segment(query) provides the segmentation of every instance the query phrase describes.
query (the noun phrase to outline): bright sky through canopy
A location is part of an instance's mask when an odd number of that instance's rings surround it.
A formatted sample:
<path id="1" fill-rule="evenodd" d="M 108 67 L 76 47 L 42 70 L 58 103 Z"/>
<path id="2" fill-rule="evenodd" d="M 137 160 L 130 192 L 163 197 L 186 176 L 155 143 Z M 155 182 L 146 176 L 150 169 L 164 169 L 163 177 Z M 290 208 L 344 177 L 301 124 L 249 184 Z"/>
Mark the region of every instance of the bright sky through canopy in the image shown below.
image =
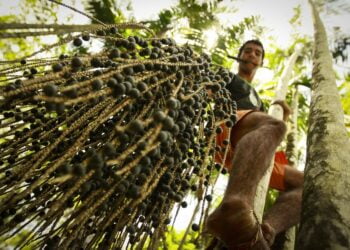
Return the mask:
<path id="1" fill-rule="evenodd" d="M 240 23 L 245 17 L 256 16 L 260 17 L 259 24 L 265 28 L 265 37 L 258 37 L 264 44 L 265 48 L 268 52 L 271 45 L 284 49 L 288 48 L 291 44 L 293 39 L 292 36 L 295 32 L 300 36 L 306 35 L 311 37 L 313 34 L 313 29 L 311 17 L 311 11 L 307 0 L 280 0 L 276 1 L 266 0 L 222 0 L 219 6 L 228 6 L 235 10 L 234 13 L 219 14 L 220 23 L 226 25 Z M 132 9 L 130 12 L 139 21 L 156 19 L 159 12 L 163 9 L 176 6 L 178 0 L 130 0 Z M 344 33 L 350 33 L 350 26 L 346 24 L 350 18 L 348 14 L 328 15 L 327 8 L 323 13 L 322 17 L 329 36 L 334 36 L 334 27 L 339 27 L 339 30 Z M 59 22 L 64 22 L 67 16 L 74 16 L 70 22 L 75 24 L 88 23 L 89 21 L 86 17 L 79 15 L 64 7 L 59 7 L 58 12 Z M 0 15 L 18 14 L 20 10 L 19 5 L 22 0 L 16 0 L 8 1 L 0 0 Z M 217 39 L 217 34 L 216 27 L 203 31 L 207 41 L 206 47 L 209 49 L 214 46 Z M 272 79 L 272 73 L 268 70 L 262 69 L 256 74 L 256 79 L 262 82 L 266 82 Z M 300 5 L 300 25 L 293 28 L 289 22 L 295 13 L 294 9 Z M 115 0 L 119 7 L 126 9 L 129 1 Z M 76 9 L 85 10 L 81 0 L 74 0 Z M 249 39 L 253 38 L 248 31 L 245 39 Z M 72 4 L 72 1 L 63 0 L 64 3 Z M 174 39 L 181 43 L 180 39 L 175 35 Z M 332 3 L 332 7 L 334 4 L 343 2 L 339 0 Z M 35 20 L 34 16 L 27 18 Z M 197 0 L 201 3 L 205 0 Z"/>
<path id="2" fill-rule="evenodd" d="M 300 4 L 301 10 L 301 26 L 297 28 L 297 32 L 301 35 L 312 35 L 313 31 L 311 17 L 311 13 L 308 2 L 304 0 L 280 0 L 276 1 L 266 0 L 238 0 L 234 1 L 224 0 L 220 4 L 230 6 L 238 11 L 232 14 L 226 14 L 220 15 L 220 22 L 226 24 L 233 23 L 237 23 L 245 17 L 253 16 L 260 16 L 261 25 L 268 28 L 267 36 L 273 37 L 275 41 L 270 41 L 282 48 L 288 47 L 291 35 L 293 31 L 289 21 L 293 16 L 295 12 L 292 10 Z M 177 0 L 131 0 L 132 11 L 137 20 L 156 19 L 157 15 L 162 9 L 177 5 Z M 327 31 L 332 32 L 334 27 L 338 26 L 344 32 L 350 32 L 350 28 L 347 24 L 348 17 L 344 15 L 339 15 L 325 16 L 324 21 Z M 0 0 L 0 15 L 14 14 L 18 13 L 21 0 L 14 0 L 10 1 Z M 59 17 L 63 17 L 73 13 L 72 11 L 62 7 L 58 10 Z M 73 23 L 89 22 L 86 18 L 76 14 L 73 19 Z M 83 9 L 82 0 L 75 0 L 75 7 L 79 9 Z M 126 2 L 119 0 L 115 1 L 125 7 Z M 263 42 L 268 48 L 268 40 Z M 72 1 L 63 0 L 63 2 L 69 3 Z"/>
<path id="3" fill-rule="evenodd" d="M 238 0 L 234 1 L 224 0 L 220 4 L 230 6 L 237 12 L 219 15 L 221 24 L 236 24 L 245 18 L 253 15 L 260 17 L 260 25 L 266 27 L 266 36 L 258 39 L 263 41 L 265 47 L 268 51 L 270 46 L 273 45 L 285 49 L 291 45 L 293 39 L 292 36 L 294 32 L 301 36 L 308 36 L 312 37 L 313 33 L 313 27 L 310 8 L 308 2 L 304 0 L 280 0 L 276 1 L 266 0 Z M 154 19 L 161 10 L 175 5 L 177 0 L 151 0 L 147 1 L 141 0 L 132 0 L 133 11 L 137 20 L 141 20 Z M 348 17 L 343 14 L 338 15 L 326 15 L 323 17 L 327 32 L 333 36 L 334 27 L 339 27 L 342 32 L 350 33 L 350 27 L 346 25 Z M 256 75 L 256 79 L 262 82 L 270 81 L 274 75 L 270 70 L 264 69 L 260 69 Z M 203 32 L 207 38 L 207 48 L 212 47 L 217 39 L 216 29 L 212 28 Z M 294 9 L 299 6 L 301 10 L 300 17 L 300 25 L 294 28 L 289 22 L 295 13 Z M 246 39 L 254 38 L 248 32 Z"/>
<path id="4" fill-rule="evenodd" d="M 248 17 L 252 15 L 261 16 L 261 24 L 269 28 L 270 32 L 270 35 L 274 36 L 279 44 L 287 46 L 286 42 L 287 42 L 291 33 L 291 28 L 288 22 L 293 15 L 293 8 L 300 4 L 304 13 L 302 13 L 302 19 L 303 27 L 301 27 L 301 33 L 311 34 L 312 31 L 311 18 L 307 1 L 299 0 L 281 0 L 277 1 L 265 0 L 244 0 L 231 1 L 225 0 L 222 2 L 238 10 L 233 14 L 228 14 L 220 15 L 221 19 L 221 23 L 237 23 L 245 17 Z M 157 13 L 162 9 L 170 6 L 174 6 L 177 0 L 151 0 L 147 1 L 139 0 L 132 0 L 135 15 L 138 20 L 141 20 L 155 18 Z"/>

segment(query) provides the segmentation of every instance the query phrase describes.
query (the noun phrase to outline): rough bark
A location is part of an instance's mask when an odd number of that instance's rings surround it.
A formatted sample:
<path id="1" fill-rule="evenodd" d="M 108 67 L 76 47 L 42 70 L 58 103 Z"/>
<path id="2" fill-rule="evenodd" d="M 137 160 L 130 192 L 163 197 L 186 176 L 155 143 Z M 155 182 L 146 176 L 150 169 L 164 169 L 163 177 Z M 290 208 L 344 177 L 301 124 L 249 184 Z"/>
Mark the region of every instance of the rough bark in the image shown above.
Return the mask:
<path id="1" fill-rule="evenodd" d="M 295 243 L 296 229 L 297 228 L 293 227 L 289 229 L 285 232 L 285 239 L 283 247 L 283 250 L 293 250 L 295 247 Z"/>
<path id="2" fill-rule="evenodd" d="M 291 107 L 292 111 L 290 126 L 290 131 L 287 136 L 286 154 L 288 159 L 289 163 L 294 166 L 297 165 L 298 151 L 296 145 L 297 130 L 298 120 L 298 106 L 299 92 L 298 87 L 297 85 L 293 94 L 293 98 Z"/>
<path id="3" fill-rule="evenodd" d="M 310 108 L 306 166 L 300 230 L 298 236 L 297 249 L 303 250 L 316 249 L 350 249 L 350 176 L 349 172 L 350 160 L 349 147 L 350 149 L 350 143 L 344 123 L 344 117 L 332 67 L 332 59 L 328 48 L 327 37 L 323 24 L 312 1 L 308 0 L 312 8 L 314 27 L 314 39 L 315 39 L 312 95 Z"/>

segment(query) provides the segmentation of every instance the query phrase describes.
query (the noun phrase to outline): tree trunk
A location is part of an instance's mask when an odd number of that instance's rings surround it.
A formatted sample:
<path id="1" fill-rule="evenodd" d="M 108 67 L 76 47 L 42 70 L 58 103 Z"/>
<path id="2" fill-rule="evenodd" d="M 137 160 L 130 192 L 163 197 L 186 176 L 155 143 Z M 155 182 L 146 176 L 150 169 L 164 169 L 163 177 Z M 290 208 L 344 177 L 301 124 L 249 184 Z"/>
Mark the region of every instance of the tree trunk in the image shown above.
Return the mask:
<path id="1" fill-rule="evenodd" d="M 299 94 L 298 85 L 297 85 L 293 94 L 292 104 L 291 105 L 292 113 L 290 125 L 290 131 L 287 135 L 286 155 L 290 164 L 291 165 L 296 167 L 297 166 L 298 158 L 298 150 L 296 144 L 296 139 L 298 132 L 297 130 L 298 126 L 298 108 L 299 104 L 298 100 L 299 98 Z"/>
<path id="2" fill-rule="evenodd" d="M 301 51 L 301 47 L 296 45 L 296 49 L 287 62 L 284 70 L 276 88 L 276 92 L 275 96 L 274 101 L 279 100 L 284 100 L 288 89 L 288 85 L 293 69 L 295 63 L 298 56 Z M 257 192 L 255 197 L 254 208 L 257 215 L 260 220 L 262 219 L 265 203 L 266 193 L 267 195 L 268 186 L 273 167 L 273 162 L 270 167 L 261 180 L 257 188 Z M 283 112 L 282 108 L 278 105 L 271 105 L 268 114 L 278 119 L 283 119 Z"/>
<path id="3" fill-rule="evenodd" d="M 298 122 L 297 124 L 298 114 L 298 99 L 299 95 L 298 86 L 296 86 L 295 91 L 293 95 L 292 105 L 292 117 L 291 122 L 290 131 L 287 136 L 287 140 L 286 153 L 288 160 L 290 164 L 291 165 L 296 168 L 296 165 L 298 157 L 298 151 L 296 145 L 297 128 Z M 294 250 L 295 246 L 296 228 L 297 227 L 293 227 L 284 232 L 284 235 L 283 250 Z"/>
<path id="4" fill-rule="evenodd" d="M 303 250 L 316 249 L 350 249 L 350 195 L 349 191 L 350 185 L 350 176 L 349 172 L 350 160 L 349 147 L 350 149 L 350 143 L 344 123 L 344 117 L 332 67 L 332 59 L 328 47 L 326 32 L 313 2 L 309 0 L 312 9 L 314 26 L 314 37 L 315 41 L 313 77 L 308 136 L 307 143 L 307 155 L 305 173 L 305 178 L 300 229 L 298 236 L 297 249 Z"/>

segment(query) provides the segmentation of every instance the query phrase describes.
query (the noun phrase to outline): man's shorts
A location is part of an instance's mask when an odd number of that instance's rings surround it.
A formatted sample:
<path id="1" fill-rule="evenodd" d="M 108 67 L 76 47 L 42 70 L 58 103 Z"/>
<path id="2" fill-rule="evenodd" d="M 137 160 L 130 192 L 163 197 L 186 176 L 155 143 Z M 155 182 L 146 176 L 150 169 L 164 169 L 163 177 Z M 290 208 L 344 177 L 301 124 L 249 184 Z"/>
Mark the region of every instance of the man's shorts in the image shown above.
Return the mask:
<path id="1" fill-rule="evenodd" d="M 233 135 L 234 137 L 235 128 L 239 122 L 251 112 L 258 112 L 260 111 L 248 110 L 237 110 L 237 121 L 235 126 L 231 129 L 231 133 L 229 136 L 229 128 L 225 126 L 225 124 L 220 125 L 223 131 L 223 132 L 217 135 L 216 140 L 216 145 L 223 149 L 226 147 L 225 142 L 229 148 L 228 148 L 224 164 L 223 163 L 224 160 L 225 150 L 221 151 L 222 152 L 217 151 L 215 155 L 215 161 L 218 163 L 223 164 L 225 168 L 230 171 L 233 166 L 232 162 L 234 154 L 234 149 L 231 145 L 231 139 Z M 280 191 L 285 191 L 285 166 L 288 165 L 288 161 L 284 152 L 283 151 L 279 151 L 275 153 L 274 166 L 271 176 L 269 187 L 276 189 Z"/>

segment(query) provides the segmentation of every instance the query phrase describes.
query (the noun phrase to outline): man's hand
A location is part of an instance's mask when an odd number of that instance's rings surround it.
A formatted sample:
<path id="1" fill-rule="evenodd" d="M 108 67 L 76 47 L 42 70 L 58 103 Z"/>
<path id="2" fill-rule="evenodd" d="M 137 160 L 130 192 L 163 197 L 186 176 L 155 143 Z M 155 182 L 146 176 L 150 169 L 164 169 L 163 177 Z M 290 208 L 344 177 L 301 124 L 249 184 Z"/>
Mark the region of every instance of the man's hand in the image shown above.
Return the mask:
<path id="1" fill-rule="evenodd" d="M 283 111 L 283 121 L 287 121 L 289 116 L 292 112 L 292 111 L 288 104 L 283 100 L 278 100 L 274 101 L 271 105 L 280 105 L 282 107 Z"/>

